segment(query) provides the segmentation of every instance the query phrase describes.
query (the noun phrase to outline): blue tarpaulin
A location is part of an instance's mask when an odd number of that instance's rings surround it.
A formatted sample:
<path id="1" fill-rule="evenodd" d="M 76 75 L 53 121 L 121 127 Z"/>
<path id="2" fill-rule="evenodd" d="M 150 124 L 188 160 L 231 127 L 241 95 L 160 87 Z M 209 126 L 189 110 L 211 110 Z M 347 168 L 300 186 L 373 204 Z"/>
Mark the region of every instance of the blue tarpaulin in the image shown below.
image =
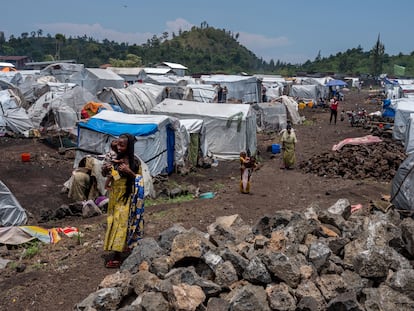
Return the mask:
<path id="1" fill-rule="evenodd" d="M 347 86 L 347 83 L 341 80 L 338 80 L 334 79 L 329 81 L 324 85 L 327 86 Z"/>
<path id="2" fill-rule="evenodd" d="M 109 121 L 95 118 L 91 118 L 86 122 L 80 122 L 79 127 L 90 129 L 102 133 L 109 134 L 113 136 L 118 136 L 124 133 L 129 133 L 135 136 L 147 136 L 152 134 L 156 132 L 158 128 L 157 124 L 151 124 L 153 123 L 145 124 L 136 124 L 113 122 Z"/>

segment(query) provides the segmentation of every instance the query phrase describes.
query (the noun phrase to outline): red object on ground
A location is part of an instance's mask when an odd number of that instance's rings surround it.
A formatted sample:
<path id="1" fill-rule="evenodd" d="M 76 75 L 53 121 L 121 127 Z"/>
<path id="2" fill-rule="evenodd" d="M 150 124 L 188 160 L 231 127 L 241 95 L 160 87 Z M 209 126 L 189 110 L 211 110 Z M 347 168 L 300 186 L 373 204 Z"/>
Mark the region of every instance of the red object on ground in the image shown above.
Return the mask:
<path id="1" fill-rule="evenodd" d="M 21 156 L 22 162 L 29 162 L 30 160 L 30 153 L 22 153 Z"/>

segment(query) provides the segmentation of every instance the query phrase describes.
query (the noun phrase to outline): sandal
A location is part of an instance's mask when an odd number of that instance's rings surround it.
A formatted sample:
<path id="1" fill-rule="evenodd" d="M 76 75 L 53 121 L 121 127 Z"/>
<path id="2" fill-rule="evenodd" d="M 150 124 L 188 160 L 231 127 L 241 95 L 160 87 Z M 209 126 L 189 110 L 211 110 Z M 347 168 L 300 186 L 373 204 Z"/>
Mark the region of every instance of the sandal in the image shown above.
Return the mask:
<path id="1" fill-rule="evenodd" d="M 105 265 L 106 268 L 119 268 L 121 264 L 122 263 L 118 260 L 110 260 L 106 262 Z"/>

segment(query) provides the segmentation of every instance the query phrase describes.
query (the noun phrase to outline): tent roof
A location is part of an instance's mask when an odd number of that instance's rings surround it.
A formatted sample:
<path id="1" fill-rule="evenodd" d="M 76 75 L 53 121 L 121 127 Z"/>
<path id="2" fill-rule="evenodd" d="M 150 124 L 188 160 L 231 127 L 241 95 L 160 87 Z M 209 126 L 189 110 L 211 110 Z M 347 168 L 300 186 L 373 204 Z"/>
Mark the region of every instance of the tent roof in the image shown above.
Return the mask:
<path id="1" fill-rule="evenodd" d="M 109 70 L 98 68 L 86 68 L 85 70 L 89 71 L 91 73 L 99 79 L 108 80 L 121 80 L 123 81 L 124 79 L 114 72 L 113 72 Z"/>
<path id="2" fill-rule="evenodd" d="M 172 71 L 170 68 L 154 68 L 146 67 L 148 68 L 144 68 L 145 73 L 149 74 L 158 75 L 163 75 L 168 73 Z"/>
<path id="3" fill-rule="evenodd" d="M 107 67 L 106 70 L 109 70 L 119 75 L 137 75 L 145 68 L 139 67 Z"/>
<path id="4" fill-rule="evenodd" d="M 325 85 L 326 86 L 347 86 L 347 83 L 341 80 L 331 79 L 333 80 L 329 80 Z"/>
<path id="5" fill-rule="evenodd" d="M 230 82 L 228 83 L 234 82 L 250 80 L 258 80 L 257 77 L 251 76 L 230 75 L 229 75 L 202 75 L 200 80 L 211 83 Z"/>
<path id="6" fill-rule="evenodd" d="M 12 63 L 4 62 L 0 62 L 0 67 L 15 67 Z"/>
<path id="7" fill-rule="evenodd" d="M 187 70 L 188 68 L 182 65 L 177 63 L 167 62 L 163 62 L 162 64 L 167 66 L 173 69 L 180 69 Z"/>
<path id="8" fill-rule="evenodd" d="M 151 109 L 152 112 L 162 112 L 167 114 L 169 113 L 173 114 L 178 113 L 182 115 L 192 115 L 209 116 L 219 118 L 228 118 L 238 113 L 242 112 L 243 118 L 247 117 L 251 109 L 250 105 L 244 104 L 207 103 L 193 102 L 195 101 L 179 100 L 171 99 L 167 98 L 157 105 Z"/>
<path id="9" fill-rule="evenodd" d="M 161 124 L 169 120 L 169 116 L 157 115 L 148 115 L 126 114 L 125 113 L 107 110 L 103 110 L 85 122 L 80 122 L 78 126 L 99 132 L 116 136 L 118 136 L 124 133 L 129 133 L 135 136 L 145 136 L 150 135 L 156 132 Z"/>

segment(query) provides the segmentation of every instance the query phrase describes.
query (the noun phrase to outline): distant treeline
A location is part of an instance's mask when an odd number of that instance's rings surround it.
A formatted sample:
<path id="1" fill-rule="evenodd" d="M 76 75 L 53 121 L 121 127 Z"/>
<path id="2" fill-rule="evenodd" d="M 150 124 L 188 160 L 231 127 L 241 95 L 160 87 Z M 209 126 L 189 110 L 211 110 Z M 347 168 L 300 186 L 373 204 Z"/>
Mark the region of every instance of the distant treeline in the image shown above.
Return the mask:
<path id="1" fill-rule="evenodd" d="M 223 29 L 215 29 L 204 22 L 198 27 L 194 26 L 190 31 L 182 31 L 170 34 L 166 32 L 159 37 L 155 35 L 145 43 L 141 45 L 115 42 L 107 39 L 100 41 L 88 36 L 67 37 L 63 34 L 57 34 L 53 37 L 49 34 L 44 35 L 42 29 L 23 33 L 18 37 L 11 36 L 7 41 L 4 37 L 4 33 L 0 32 L 0 55 L 7 55 L 29 56 L 33 61 L 52 61 L 62 59 L 74 59 L 88 67 L 98 67 L 104 64 L 112 63 L 120 64 L 124 66 L 144 66 L 149 67 L 161 62 L 168 61 L 182 64 L 189 68 L 188 74 L 207 73 L 220 73 L 237 74 L 241 72 L 249 73 L 278 74 L 285 76 L 291 76 L 299 72 L 318 73 L 339 73 L 347 75 L 366 75 L 377 76 L 382 73 L 386 73 L 392 76 L 398 67 L 398 75 L 407 77 L 414 76 L 414 52 L 409 55 L 400 54 L 395 56 L 387 55 L 379 36 L 371 51 L 363 51 L 360 46 L 326 57 L 321 57 L 320 52 L 313 60 L 309 60 L 302 64 L 292 64 L 273 59 L 268 62 L 259 57 L 238 42 L 239 34 Z"/>

